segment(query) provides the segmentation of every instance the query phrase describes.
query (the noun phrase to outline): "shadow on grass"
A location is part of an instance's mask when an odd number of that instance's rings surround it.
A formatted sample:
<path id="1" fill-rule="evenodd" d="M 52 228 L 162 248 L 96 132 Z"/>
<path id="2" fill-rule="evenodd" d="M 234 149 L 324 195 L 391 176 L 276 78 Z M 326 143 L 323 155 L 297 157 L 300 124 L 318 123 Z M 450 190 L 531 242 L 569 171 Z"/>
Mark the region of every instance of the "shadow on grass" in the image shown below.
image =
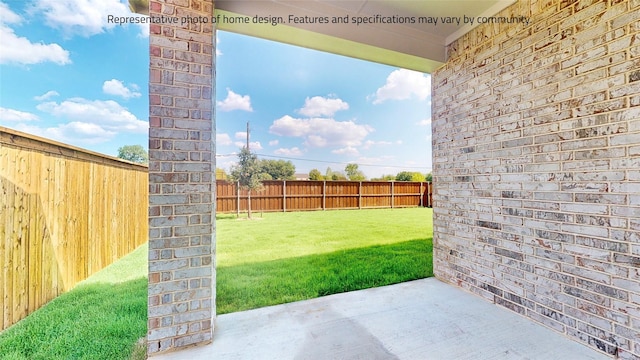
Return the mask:
<path id="1" fill-rule="evenodd" d="M 216 214 L 216 220 L 218 221 L 233 220 L 247 220 L 248 218 L 246 211 L 245 212 L 241 212 L 238 216 L 236 213 L 226 213 Z M 263 218 L 265 214 L 271 214 L 276 212 L 269 212 L 255 211 L 252 215 L 252 219 L 261 219 Z"/>
<path id="2" fill-rule="evenodd" d="M 134 280 L 118 283 L 97 283 L 81 285 L 53 300 L 15 325 L 0 333 L 0 359 L 128 359 L 136 340 L 146 335 L 147 327 L 147 278 L 139 278 Z"/>
<path id="3" fill-rule="evenodd" d="M 234 213 L 216 213 L 216 220 L 227 220 L 236 219 L 237 217 L 238 216 Z M 246 213 L 245 216 L 246 218 Z"/>
<path id="4" fill-rule="evenodd" d="M 388 285 L 433 276 L 432 253 L 432 238 L 401 242 L 388 245 L 379 245 L 320 254 L 226 267 L 217 267 L 217 313 L 222 314 L 312 298 L 338 293 Z"/>

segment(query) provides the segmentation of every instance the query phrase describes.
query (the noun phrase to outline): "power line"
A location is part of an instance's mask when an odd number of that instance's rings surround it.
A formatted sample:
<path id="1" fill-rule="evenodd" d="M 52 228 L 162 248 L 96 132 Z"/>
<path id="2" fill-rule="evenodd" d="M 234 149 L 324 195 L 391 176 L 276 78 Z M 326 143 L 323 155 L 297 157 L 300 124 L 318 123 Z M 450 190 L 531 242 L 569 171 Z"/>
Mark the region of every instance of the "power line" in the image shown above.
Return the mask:
<path id="1" fill-rule="evenodd" d="M 283 156 L 278 156 L 263 154 L 256 153 L 256 155 L 271 158 L 279 159 L 300 161 L 311 162 L 325 163 L 332 164 L 347 165 L 355 162 L 343 162 L 323 160 L 311 159 L 296 158 Z M 367 164 L 357 163 L 358 166 L 379 167 L 389 168 L 408 169 L 428 169 L 427 166 L 405 166 L 389 165 L 371 164 Z M 236 156 L 237 154 L 234 153 L 230 154 L 216 154 L 216 157 L 223 157 Z"/>

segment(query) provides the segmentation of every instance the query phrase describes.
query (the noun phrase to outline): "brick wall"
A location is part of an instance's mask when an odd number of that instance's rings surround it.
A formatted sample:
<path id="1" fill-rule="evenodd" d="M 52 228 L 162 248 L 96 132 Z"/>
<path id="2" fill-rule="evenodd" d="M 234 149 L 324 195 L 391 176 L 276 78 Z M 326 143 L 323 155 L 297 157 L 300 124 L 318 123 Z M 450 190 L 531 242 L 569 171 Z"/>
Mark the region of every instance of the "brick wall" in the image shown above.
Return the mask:
<path id="1" fill-rule="evenodd" d="M 439 279 L 452 283 L 587 345 L 621 359 L 640 359 L 640 0 L 575 1 L 563 0 L 521 0 L 497 16 L 530 16 L 531 24 L 494 24 L 480 26 L 448 47 L 449 62 L 433 74 L 433 120 L 435 273 Z"/>
<path id="2" fill-rule="evenodd" d="M 148 353 L 151 354 L 193 344 L 211 342 L 215 309 L 214 229 L 215 153 L 212 139 L 215 129 L 213 119 L 214 30 L 211 24 L 188 23 L 184 25 L 150 25 L 150 81 L 149 92 L 150 114 L 149 149 L 149 251 Z M 213 0 L 151 0 L 150 15 L 182 18 L 203 16 L 210 19 L 213 13 Z"/>

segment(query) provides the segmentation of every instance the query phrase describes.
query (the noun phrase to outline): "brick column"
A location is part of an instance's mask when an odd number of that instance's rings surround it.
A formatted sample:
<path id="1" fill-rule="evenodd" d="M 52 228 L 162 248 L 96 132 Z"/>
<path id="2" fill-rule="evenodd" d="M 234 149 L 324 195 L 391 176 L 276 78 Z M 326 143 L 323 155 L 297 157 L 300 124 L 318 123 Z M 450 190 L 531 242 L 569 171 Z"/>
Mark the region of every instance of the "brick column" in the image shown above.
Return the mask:
<path id="1" fill-rule="evenodd" d="M 155 17 L 178 18 L 178 24 L 150 24 L 150 79 L 149 92 L 150 114 L 149 149 L 149 264 L 148 309 L 148 355 L 194 344 L 211 342 L 215 312 L 215 184 L 214 180 L 215 158 L 213 104 L 215 30 L 210 22 L 181 24 L 183 18 L 211 18 L 213 11 L 213 0 L 151 0 L 150 15 Z"/>

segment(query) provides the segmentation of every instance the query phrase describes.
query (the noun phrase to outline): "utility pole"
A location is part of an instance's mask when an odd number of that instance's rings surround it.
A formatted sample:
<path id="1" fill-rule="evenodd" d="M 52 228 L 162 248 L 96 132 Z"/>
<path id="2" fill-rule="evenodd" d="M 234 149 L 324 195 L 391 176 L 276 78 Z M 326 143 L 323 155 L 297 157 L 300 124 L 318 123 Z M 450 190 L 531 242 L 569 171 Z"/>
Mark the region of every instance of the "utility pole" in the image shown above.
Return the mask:
<path id="1" fill-rule="evenodd" d="M 246 145 L 248 151 L 249 149 L 250 137 L 250 133 L 249 122 L 247 122 L 246 139 Z"/>
<path id="2" fill-rule="evenodd" d="M 251 218 L 251 188 L 247 188 L 247 215 L 250 220 Z M 246 138 L 246 144 L 247 152 L 249 152 L 249 157 L 250 155 L 250 146 L 249 148 L 250 142 L 250 134 L 249 121 L 247 121 Z"/>

